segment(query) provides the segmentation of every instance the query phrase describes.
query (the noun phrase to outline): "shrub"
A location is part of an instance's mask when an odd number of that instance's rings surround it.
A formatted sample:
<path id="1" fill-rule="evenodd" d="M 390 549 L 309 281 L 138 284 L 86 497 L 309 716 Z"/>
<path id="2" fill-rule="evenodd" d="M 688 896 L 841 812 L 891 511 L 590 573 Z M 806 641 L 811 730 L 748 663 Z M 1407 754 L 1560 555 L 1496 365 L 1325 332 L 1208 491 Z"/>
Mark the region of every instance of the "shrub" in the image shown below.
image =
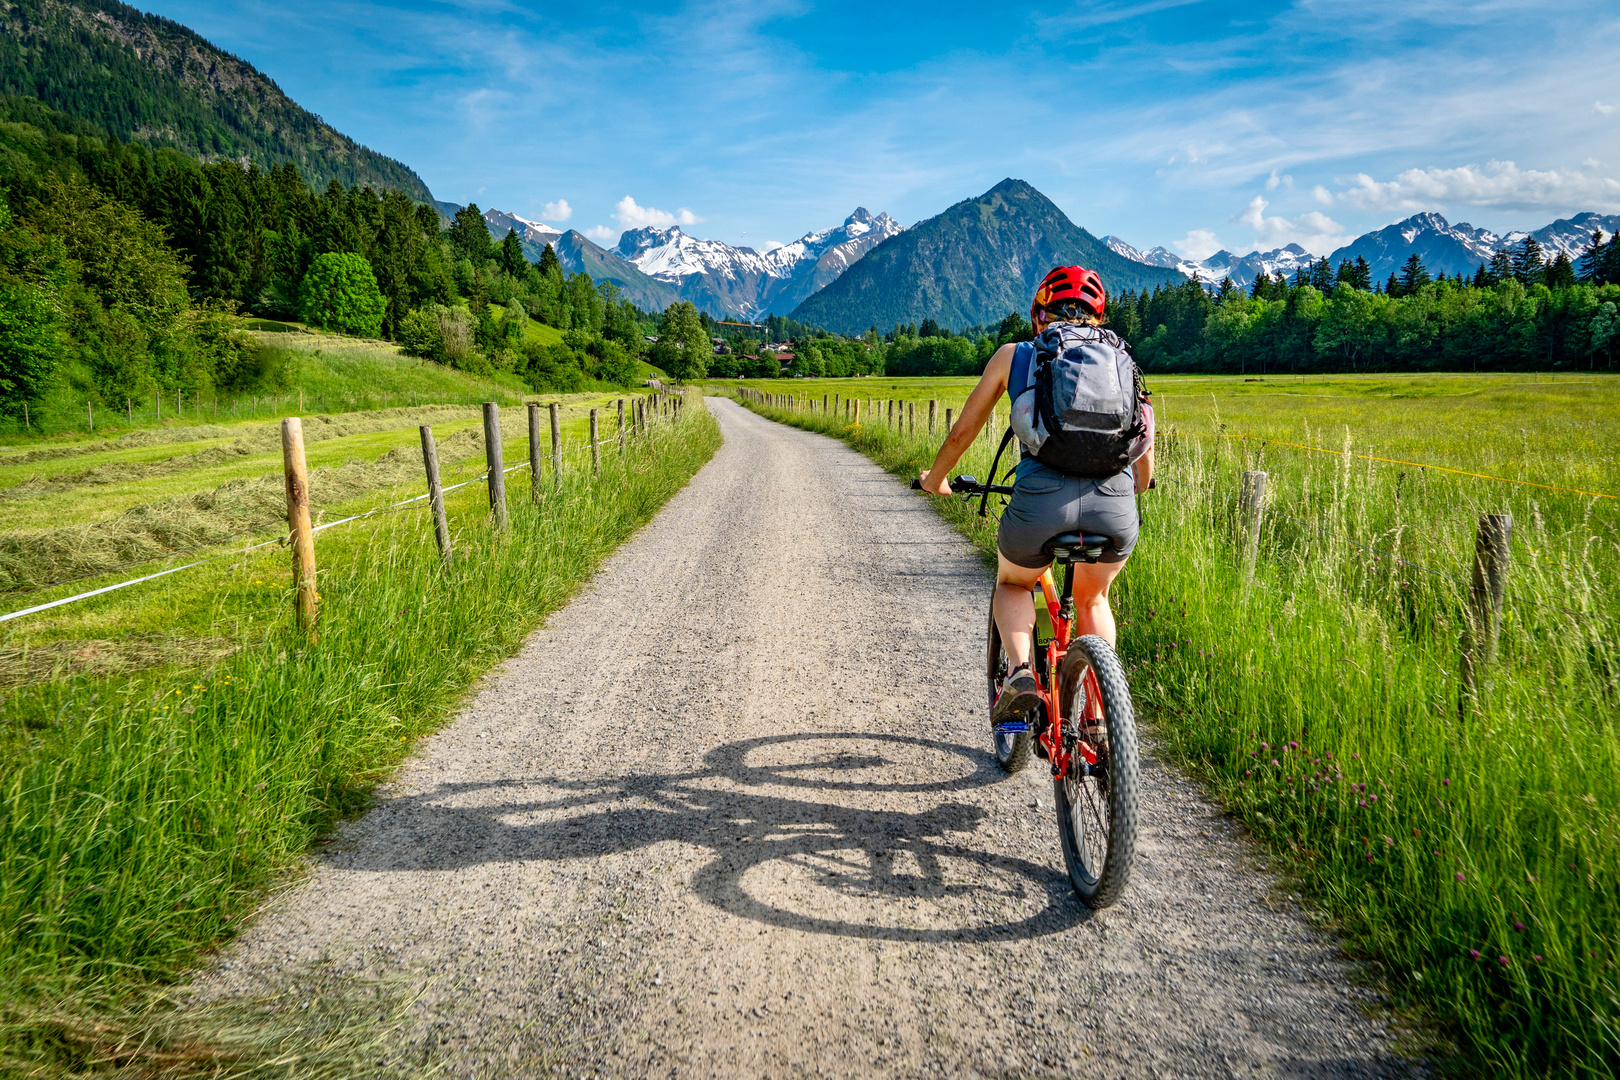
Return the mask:
<path id="1" fill-rule="evenodd" d="M 361 255 L 350 253 L 326 253 L 316 257 L 305 276 L 301 289 L 301 309 L 304 320 L 313 325 L 353 335 L 374 337 L 380 333 L 387 304 L 381 293 L 369 262 Z"/>

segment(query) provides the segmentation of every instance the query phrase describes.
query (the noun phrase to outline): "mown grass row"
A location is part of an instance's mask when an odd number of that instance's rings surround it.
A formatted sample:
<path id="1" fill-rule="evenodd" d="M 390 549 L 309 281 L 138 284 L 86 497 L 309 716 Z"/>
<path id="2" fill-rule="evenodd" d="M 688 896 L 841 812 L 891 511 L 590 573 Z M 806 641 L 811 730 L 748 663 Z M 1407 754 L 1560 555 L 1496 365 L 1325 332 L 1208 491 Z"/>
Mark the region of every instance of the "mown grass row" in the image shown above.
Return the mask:
<path id="1" fill-rule="evenodd" d="M 1144 537 L 1113 593 L 1133 689 L 1171 756 L 1194 773 L 1266 844 L 1313 902 L 1334 919 L 1350 952 L 1374 960 L 1397 1006 L 1443 1039 L 1442 1059 L 1463 1075 L 1611 1077 L 1620 1071 L 1620 673 L 1620 596 L 1615 508 L 1600 500 L 1461 482 L 1346 458 L 1267 453 L 1259 443 L 1161 439 L 1158 489 L 1141 499 Z M 1459 710 L 1459 641 L 1475 514 L 1513 509 L 1516 529 L 1500 656 L 1475 704 Z M 823 413 L 755 408 L 771 418 L 839 437 L 895 473 L 912 474 L 930 463 L 939 438 L 901 436 L 880 423 L 853 426 Z M 1256 584 L 1245 588 L 1233 536 L 1237 474 L 1259 463 L 1271 473 L 1271 495 Z M 934 504 L 989 554 L 995 528 L 961 501 Z M 961 468 L 985 477 L 992 447 L 981 440 Z"/>
<path id="2" fill-rule="evenodd" d="M 133 992 L 181 976 L 208 948 L 234 934 L 262 895 L 334 821 L 365 807 L 372 786 L 408 751 L 414 737 L 442 723 L 471 682 L 565 601 L 608 553 L 648 519 L 710 457 L 720 442 L 718 427 L 695 399 L 677 424 L 661 421 L 623 457 L 605 447 L 601 476 L 592 476 L 588 456 L 572 455 L 560 483 L 533 507 L 522 484 L 513 484 L 510 528 L 496 535 L 476 485 L 453 507 L 457 558 L 450 568 L 440 566 L 425 510 L 390 513 L 322 535 L 319 545 L 323 607 L 318 641 L 312 643 L 291 628 L 285 557 L 240 568 L 244 574 L 273 570 L 280 584 L 264 598 L 284 611 L 268 632 L 211 668 L 170 673 L 167 679 L 58 679 L 13 693 L 0 708 L 7 735 L 0 817 L 0 1074 L 68 1075 L 117 1065 L 112 1047 L 131 1035 L 118 1017 Z"/>

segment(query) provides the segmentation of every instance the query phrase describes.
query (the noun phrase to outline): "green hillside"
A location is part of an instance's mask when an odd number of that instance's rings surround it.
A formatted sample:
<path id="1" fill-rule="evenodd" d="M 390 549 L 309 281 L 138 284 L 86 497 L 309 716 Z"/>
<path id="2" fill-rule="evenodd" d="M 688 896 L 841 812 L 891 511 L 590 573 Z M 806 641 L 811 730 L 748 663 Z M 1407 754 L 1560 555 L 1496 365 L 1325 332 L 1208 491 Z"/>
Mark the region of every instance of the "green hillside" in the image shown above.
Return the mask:
<path id="1" fill-rule="evenodd" d="M 421 178 L 407 166 L 356 143 L 292 101 L 270 78 L 176 22 L 109 0 L 18 0 L 0 7 L 0 92 L 27 96 L 100 126 L 122 141 L 177 149 L 205 160 L 250 160 L 264 168 L 290 161 L 317 190 L 332 180 L 398 191 L 419 202 L 433 198 Z"/>
<path id="2" fill-rule="evenodd" d="M 1099 271 L 1110 293 L 1183 281 L 1179 272 L 1138 264 L 1115 254 L 1028 183 L 1008 178 L 978 198 L 966 200 L 878 245 L 831 284 L 810 297 L 791 314 L 792 319 L 848 334 L 930 319 L 954 329 L 995 322 L 1010 312 L 1024 312 L 1039 281 L 1054 265 L 1079 264 Z"/>
<path id="3" fill-rule="evenodd" d="M 682 298 L 674 287 L 643 273 L 634 265 L 594 243 L 575 230 L 569 230 L 552 245 L 563 267 L 571 273 L 586 273 L 595 283 L 610 282 L 619 288 L 621 296 L 643 310 L 660 312 Z"/>

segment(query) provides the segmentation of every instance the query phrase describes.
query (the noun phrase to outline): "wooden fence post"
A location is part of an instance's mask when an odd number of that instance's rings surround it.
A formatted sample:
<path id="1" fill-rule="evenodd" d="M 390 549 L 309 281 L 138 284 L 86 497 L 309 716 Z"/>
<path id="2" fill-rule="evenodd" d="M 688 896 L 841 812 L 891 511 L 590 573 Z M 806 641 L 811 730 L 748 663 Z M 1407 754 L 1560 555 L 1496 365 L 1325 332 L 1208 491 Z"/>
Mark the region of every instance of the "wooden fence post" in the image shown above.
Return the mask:
<path id="1" fill-rule="evenodd" d="M 562 475 L 562 456 L 560 426 L 560 403 L 553 402 L 548 405 L 549 413 L 554 482 L 554 486 L 560 486 Z"/>
<path id="2" fill-rule="evenodd" d="M 503 466 L 504 462 L 499 421 L 499 408 L 496 402 L 484 402 L 483 407 L 483 421 L 486 450 L 488 494 L 495 527 L 499 531 L 507 527 L 507 507 Z"/>
<path id="3" fill-rule="evenodd" d="M 621 455 L 625 451 L 626 445 L 625 410 L 625 399 L 617 399 L 618 444 Z"/>
<path id="4" fill-rule="evenodd" d="M 944 414 L 944 429 L 948 437 L 953 425 L 953 408 L 947 407 Z"/>
<path id="5" fill-rule="evenodd" d="M 295 594 L 295 608 L 298 628 L 313 637 L 319 611 L 319 599 L 316 587 L 316 566 L 309 503 L 308 477 L 300 418 L 290 417 L 283 420 L 281 426 L 289 530 L 294 562 Z"/>
<path id="6" fill-rule="evenodd" d="M 589 414 L 589 433 L 593 472 L 599 474 L 601 465 L 598 418 L 598 409 L 592 408 Z"/>
<path id="7" fill-rule="evenodd" d="M 928 433 L 930 437 L 935 434 L 937 410 L 938 406 L 937 399 L 930 399 L 928 405 Z"/>
<path id="8" fill-rule="evenodd" d="M 854 404 L 853 420 L 854 424 L 858 426 L 860 422 L 861 407 L 862 403 L 861 400 L 857 399 Z"/>
<path id="9" fill-rule="evenodd" d="M 916 404 L 913 400 L 907 403 L 907 434 L 913 436 L 916 434 Z"/>
<path id="10" fill-rule="evenodd" d="M 1246 584 L 1252 583 L 1255 571 L 1263 514 L 1267 476 L 1266 472 L 1250 470 L 1242 474 L 1239 498 L 1239 520 L 1242 533 L 1244 575 Z"/>
<path id="11" fill-rule="evenodd" d="M 93 406 L 91 400 L 87 397 L 87 411 L 88 425 L 90 433 L 94 433 Z"/>
<path id="12" fill-rule="evenodd" d="M 1477 521 L 1475 555 L 1469 591 L 1468 621 L 1465 626 L 1461 663 L 1462 693 L 1459 702 L 1459 715 L 1463 714 L 1475 694 L 1480 672 L 1495 661 L 1499 639 L 1500 619 L 1505 597 L 1505 585 L 1510 560 L 1511 514 L 1481 514 Z"/>
<path id="13" fill-rule="evenodd" d="M 539 421 L 539 404 L 532 402 L 527 405 L 529 456 L 531 475 L 531 500 L 536 503 L 540 501 L 542 478 Z"/>
<path id="14" fill-rule="evenodd" d="M 430 425 L 421 425 L 419 429 L 425 468 L 429 489 L 430 505 L 434 520 L 435 536 L 442 562 L 448 566 L 453 560 L 452 545 L 448 527 L 434 439 Z"/>

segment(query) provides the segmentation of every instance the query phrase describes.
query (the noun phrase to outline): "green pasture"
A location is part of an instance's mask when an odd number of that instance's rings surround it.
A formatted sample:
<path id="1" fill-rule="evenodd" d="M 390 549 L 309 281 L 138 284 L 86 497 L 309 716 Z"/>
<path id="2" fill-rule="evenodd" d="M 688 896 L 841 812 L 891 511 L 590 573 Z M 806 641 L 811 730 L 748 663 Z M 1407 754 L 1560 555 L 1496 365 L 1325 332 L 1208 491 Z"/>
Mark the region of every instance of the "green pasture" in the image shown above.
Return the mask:
<path id="1" fill-rule="evenodd" d="M 1204 378 L 1153 380 L 1163 424 L 1157 451 L 1158 488 L 1140 498 L 1143 538 L 1113 593 L 1134 694 L 1165 749 L 1241 818 L 1355 955 L 1366 959 L 1418 1040 L 1429 1039 L 1443 1069 L 1460 1075 L 1614 1077 L 1620 1070 L 1620 576 L 1620 501 L 1529 485 L 1546 484 L 1619 494 L 1617 379 L 1572 377 L 1381 377 L 1246 381 Z M 819 410 L 820 393 L 960 403 L 972 380 L 870 380 L 748 382 L 756 391 L 815 394 L 818 410 L 761 408 L 765 415 L 841 437 L 902 477 L 929 465 L 942 435 L 900 433 L 867 411 L 859 427 Z M 1459 671 L 1477 515 L 1512 513 L 1511 559 L 1497 662 L 1485 669 L 1477 695 L 1463 694 Z M 1238 553 L 1235 506 L 1239 474 L 1250 468 L 1268 472 L 1268 499 L 1255 581 L 1246 585 Z M 988 555 L 994 550 L 994 526 L 961 500 L 934 503 Z M 979 440 L 959 471 L 988 475 L 993 441 Z M 1504 477 L 1516 484 L 1378 460 L 1382 456 Z M 1278 445 L 1280 439 L 1346 452 L 1329 455 Z"/>
<path id="2" fill-rule="evenodd" d="M 1155 376 L 1148 379 L 1160 432 L 1205 438 L 1220 436 L 1292 442 L 1334 450 L 1343 449 L 1347 427 L 1357 452 L 1620 495 L 1620 377 L 1609 375 L 1524 375 L 1396 375 L 1268 376 L 1258 379 L 1211 376 Z M 712 385 L 750 388 L 769 394 L 852 397 L 863 402 L 863 416 L 869 415 L 870 401 L 939 402 L 940 416 L 947 406 L 958 412 L 977 380 L 970 378 L 870 378 L 737 380 Z M 1275 452 L 1309 453 L 1277 445 Z M 1004 425 L 1006 398 L 997 405 Z"/>

